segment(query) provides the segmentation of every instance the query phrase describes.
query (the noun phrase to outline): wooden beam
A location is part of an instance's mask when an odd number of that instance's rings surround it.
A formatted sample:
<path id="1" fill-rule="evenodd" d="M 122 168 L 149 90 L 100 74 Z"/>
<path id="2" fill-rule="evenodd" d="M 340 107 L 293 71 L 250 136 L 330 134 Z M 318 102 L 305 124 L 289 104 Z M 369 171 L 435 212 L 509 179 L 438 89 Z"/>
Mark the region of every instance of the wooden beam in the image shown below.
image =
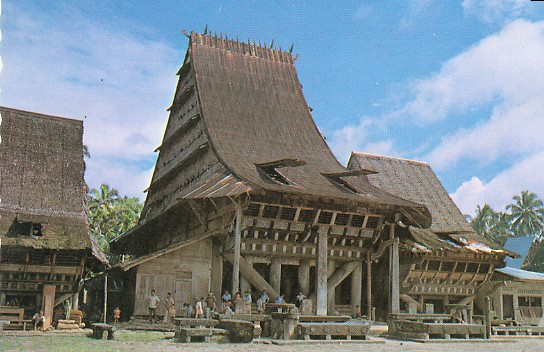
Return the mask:
<path id="1" fill-rule="evenodd" d="M 372 262 L 371 253 L 369 250 L 367 253 L 367 258 L 366 262 L 367 268 L 367 317 L 370 321 L 372 318 Z"/>
<path id="2" fill-rule="evenodd" d="M 359 309 L 359 313 L 361 311 L 362 291 L 362 262 L 356 261 L 357 265 L 352 272 L 351 277 L 351 297 L 352 313 L 355 313 L 357 305 Z"/>
<path id="3" fill-rule="evenodd" d="M 196 206 L 192 200 L 189 200 L 188 203 L 191 209 L 199 221 L 204 227 L 207 231 L 207 223 L 201 216 L 200 212 L 196 207 Z"/>
<path id="4" fill-rule="evenodd" d="M 316 315 L 327 315 L 327 290 L 327 251 L 328 241 L 326 228 L 318 228 L 318 238 L 317 255 L 316 262 L 317 260 L 316 281 L 316 293 L 317 297 L 316 304 Z"/>
<path id="5" fill-rule="evenodd" d="M 239 263 L 240 267 L 240 271 L 243 276 L 255 287 L 260 291 L 264 289 L 268 292 L 272 300 L 276 298 L 280 295 L 251 265 L 249 265 L 243 257 L 240 257 Z M 222 253 L 223 257 L 233 264 L 234 259 L 234 255 L 231 253 Z"/>
<path id="6" fill-rule="evenodd" d="M 239 275 L 240 249 L 241 251 L 241 228 L 242 208 L 239 201 L 235 211 L 235 218 L 234 241 L 234 253 L 233 262 L 232 285 L 232 293 L 238 292 L 240 288 L 239 283 L 240 278 Z"/>

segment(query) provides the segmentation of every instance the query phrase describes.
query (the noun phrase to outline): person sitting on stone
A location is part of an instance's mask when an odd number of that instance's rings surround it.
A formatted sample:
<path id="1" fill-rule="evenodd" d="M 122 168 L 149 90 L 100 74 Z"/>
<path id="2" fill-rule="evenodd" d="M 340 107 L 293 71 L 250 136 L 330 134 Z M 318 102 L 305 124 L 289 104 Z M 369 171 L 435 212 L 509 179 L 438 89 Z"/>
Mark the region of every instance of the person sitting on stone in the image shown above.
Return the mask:
<path id="1" fill-rule="evenodd" d="M 33 326 L 35 331 L 38 330 L 43 330 L 44 326 L 45 319 L 44 312 L 45 311 L 41 310 L 33 316 L 32 321 Z"/>

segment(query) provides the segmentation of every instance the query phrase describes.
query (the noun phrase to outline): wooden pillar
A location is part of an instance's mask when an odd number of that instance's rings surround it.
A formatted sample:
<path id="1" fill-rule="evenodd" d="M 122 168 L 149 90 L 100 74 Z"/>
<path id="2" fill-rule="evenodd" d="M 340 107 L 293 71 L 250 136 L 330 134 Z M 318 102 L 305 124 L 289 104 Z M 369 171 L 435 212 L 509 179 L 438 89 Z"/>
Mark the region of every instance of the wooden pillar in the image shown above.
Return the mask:
<path id="1" fill-rule="evenodd" d="M 327 263 L 328 237 L 326 228 L 320 228 L 318 231 L 318 238 L 317 255 L 316 266 L 317 264 L 316 273 L 316 294 L 317 299 L 316 304 L 316 315 L 327 315 Z"/>
<path id="2" fill-rule="evenodd" d="M 310 288 L 310 263 L 311 263 L 309 259 L 304 259 L 300 261 L 298 269 L 298 279 L 300 290 L 304 295 L 309 296 L 310 294 L 309 290 Z"/>
<path id="3" fill-rule="evenodd" d="M 55 299 L 55 295 L 56 285 L 44 285 L 42 297 L 43 301 L 42 302 L 42 308 L 44 312 L 44 324 L 43 329 L 47 331 L 51 325 L 53 317 L 53 312 Z"/>
<path id="4" fill-rule="evenodd" d="M 369 320 L 372 320 L 372 266 L 371 253 L 369 250 L 367 253 L 367 262 L 366 260 L 367 271 L 367 316 Z"/>
<path id="5" fill-rule="evenodd" d="M 492 332 L 491 325 L 491 318 L 492 320 L 491 313 L 491 301 L 489 296 L 485 296 L 484 311 L 485 331 L 485 338 L 490 340 L 491 336 L 491 330 Z"/>
<path id="6" fill-rule="evenodd" d="M 241 243 L 241 226 L 242 210 L 241 205 L 239 202 L 236 207 L 235 214 L 235 220 L 234 243 L 234 256 L 233 261 L 232 284 L 232 293 L 233 295 L 240 290 L 239 278 L 240 280 L 239 270 Z"/>
<path id="7" fill-rule="evenodd" d="M 215 294 L 216 300 L 220 300 L 222 294 L 223 272 L 223 258 L 218 247 L 214 246 L 212 248 L 212 259 L 210 281 L 210 290 Z"/>
<path id="8" fill-rule="evenodd" d="M 331 288 L 329 288 L 329 284 L 331 276 L 333 275 L 336 269 L 336 262 L 333 260 L 328 260 L 327 263 L 328 263 L 327 270 L 327 285 L 328 289 L 327 294 L 327 307 L 329 314 L 333 314 L 335 310 L 336 294 L 336 286 Z"/>
<path id="9" fill-rule="evenodd" d="M 281 295 L 281 258 L 277 257 L 273 257 L 271 260 L 270 269 L 270 281 L 269 279 L 270 284 L 274 289 L 277 292 Z"/>
<path id="10" fill-rule="evenodd" d="M 395 238 L 391 247 L 391 277 L 391 313 L 400 313 L 400 280 L 399 257 L 399 239 Z"/>
<path id="11" fill-rule="evenodd" d="M 104 278 L 104 297 L 103 316 L 103 323 L 106 323 L 107 321 L 107 310 L 108 292 L 108 275 L 106 274 Z"/>
<path id="12" fill-rule="evenodd" d="M 251 291 L 251 285 L 247 279 L 242 275 L 240 275 L 240 289 L 242 293 L 246 291 L 252 292 Z M 253 267 L 253 258 L 248 256 L 244 258 L 248 264 L 252 267 Z"/>
<path id="13" fill-rule="evenodd" d="M 76 310 L 79 309 L 79 291 L 73 295 L 72 298 L 72 309 Z"/>
<path id="14" fill-rule="evenodd" d="M 362 291 L 362 262 L 358 262 L 358 264 L 352 272 L 351 277 L 351 299 L 352 311 L 354 314 L 357 306 L 359 307 L 359 311 L 361 311 Z"/>

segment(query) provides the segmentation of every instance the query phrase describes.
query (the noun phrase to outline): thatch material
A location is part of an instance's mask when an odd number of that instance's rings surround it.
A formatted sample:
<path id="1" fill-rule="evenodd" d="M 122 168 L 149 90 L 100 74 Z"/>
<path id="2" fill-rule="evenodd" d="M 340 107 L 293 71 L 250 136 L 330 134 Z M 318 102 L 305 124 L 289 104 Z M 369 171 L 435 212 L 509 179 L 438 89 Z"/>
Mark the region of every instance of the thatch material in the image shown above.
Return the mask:
<path id="1" fill-rule="evenodd" d="M 497 244 L 476 234 L 459 209 L 455 204 L 431 168 L 427 163 L 417 161 L 358 152 L 353 152 L 348 164 L 349 169 L 365 169 L 374 170 L 376 174 L 369 175 L 368 179 L 372 184 L 400 197 L 425 205 L 429 210 L 432 216 L 432 223 L 430 228 L 426 230 L 410 227 L 410 233 L 416 243 L 423 245 L 423 253 L 427 249 L 433 251 L 437 250 L 458 251 L 467 250 L 478 253 L 503 253 L 513 256 L 517 255 L 506 250 Z"/>
<path id="2" fill-rule="evenodd" d="M 84 209 L 85 184 L 83 176 L 84 170 L 82 137 L 83 133 L 83 125 L 81 121 L 17 110 L 0 106 L 0 112 L 2 119 L 0 126 L 0 236 L 2 240 L 2 246 L 16 246 L 53 249 L 92 249 Z M 33 224 L 41 224 L 42 236 L 31 236 L 29 228 Z"/>
<path id="3" fill-rule="evenodd" d="M 204 35 L 192 33 L 189 54 L 196 78 L 196 89 L 199 99 L 202 119 L 216 155 L 233 175 L 253 188 L 258 188 L 276 192 L 323 196 L 370 204 L 382 204 L 418 208 L 424 214 L 425 208 L 389 194 L 370 184 L 363 178 L 348 176 L 344 177 L 359 193 L 355 193 L 332 182 L 326 175 L 342 173 L 347 171 L 335 158 L 313 121 L 297 76 L 292 55 L 272 49 Z M 271 180 L 262 170 L 263 165 L 273 166 L 277 160 L 277 169 L 289 181 L 289 185 Z M 300 161 L 289 166 L 284 160 Z"/>
<path id="4" fill-rule="evenodd" d="M 427 163 L 410 160 L 357 152 L 353 152 L 347 167 L 353 169 L 363 168 L 375 171 L 378 173 L 367 177 L 372 184 L 398 196 L 427 206 L 432 216 L 432 223 L 430 229 L 435 232 L 454 233 L 473 232 L 473 230 L 451 198 L 431 168 Z"/>

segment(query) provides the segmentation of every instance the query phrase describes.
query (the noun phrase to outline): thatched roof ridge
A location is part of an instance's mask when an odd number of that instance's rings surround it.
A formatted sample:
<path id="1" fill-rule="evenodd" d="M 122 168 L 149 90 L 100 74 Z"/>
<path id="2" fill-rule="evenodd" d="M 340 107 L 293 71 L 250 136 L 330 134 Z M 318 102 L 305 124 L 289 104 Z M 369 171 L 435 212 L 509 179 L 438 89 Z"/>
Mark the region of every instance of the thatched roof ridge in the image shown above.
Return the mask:
<path id="1" fill-rule="evenodd" d="M 418 219 L 419 225 L 429 226 L 428 213 L 424 206 L 395 196 L 369 183 L 365 176 L 343 175 L 347 170 L 335 158 L 313 120 L 294 66 L 294 59 L 290 53 L 206 35 L 191 33 L 188 58 L 195 75 L 195 84 L 201 115 L 211 147 L 218 158 L 232 175 L 255 191 L 262 189 L 273 192 L 300 194 L 340 199 L 348 202 L 380 206 L 394 206 L 407 209 L 418 214 L 412 217 Z M 338 185 L 330 175 L 339 175 L 352 189 Z M 266 168 L 276 170 L 279 175 L 267 176 Z M 296 165 L 285 164 L 284 160 L 297 160 Z M 272 167 L 277 161 L 278 167 Z"/>
<path id="2" fill-rule="evenodd" d="M 88 226 L 86 219 L 84 205 L 85 192 L 83 150 L 82 138 L 83 134 L 83 125 L 82 121 L 41 114 L 4 107 L 0 107 L 0 115 L 2 119 L 0 125 L 0 235 L 3 246 L 26 246 L 36 248 L 63 249 L 91 249 Z M 26 230 L 28 224 L 41 224 L 43 236 L 39 237 L 18 233 Z"/>
<path id="3" fill-rule="evenodd" d="M 347 167 L 353 169 L 363 168 L 377 171 L 377 174 L 368 176 L 370 183 L 398 196 L 427 206 L 432 216 L 431 231 L 439 233 L 472 233 L 473 230 L 440 181 L 429 165 L 425 162 L 358 152 L 353 152 Z"/>

